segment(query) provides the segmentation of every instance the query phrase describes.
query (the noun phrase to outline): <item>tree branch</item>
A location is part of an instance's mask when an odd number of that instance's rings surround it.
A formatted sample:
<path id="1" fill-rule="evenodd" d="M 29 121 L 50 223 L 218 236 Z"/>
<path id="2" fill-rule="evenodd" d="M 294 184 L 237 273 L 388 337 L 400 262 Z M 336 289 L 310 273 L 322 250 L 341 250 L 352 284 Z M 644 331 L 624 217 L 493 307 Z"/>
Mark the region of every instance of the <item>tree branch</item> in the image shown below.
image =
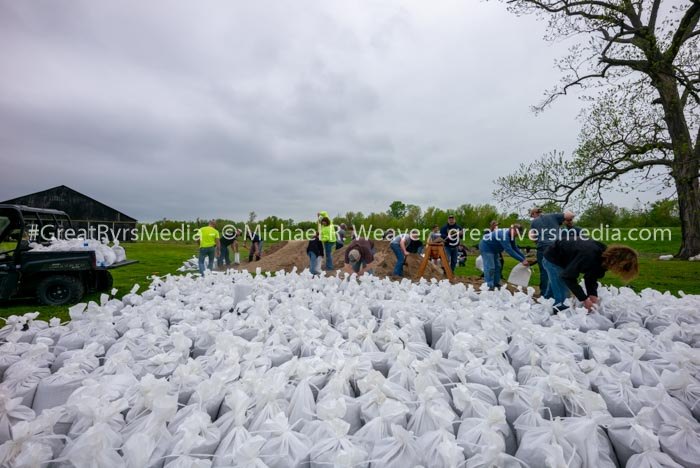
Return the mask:
<path id="1" fill-rule="evenodd" d="M 664 56 L 670 63 L 675 59 L 683 44 L 690 38 L 698 34 L 698 32 L 694 30 L 700 19 L 700 1 L 695 0 L 691 6 L 686 12 L 680 22 L 678 28 L 674 34 L 670 45 Z"/>
<path id="2" fill-rule="evenodd" d="M 661 0 L 654 0 L 653 4 L 650 11 L 650 16 L 649 20 L 648 27 L 652 33 L 654 33 L 656 25 L 657 18 Z"/>

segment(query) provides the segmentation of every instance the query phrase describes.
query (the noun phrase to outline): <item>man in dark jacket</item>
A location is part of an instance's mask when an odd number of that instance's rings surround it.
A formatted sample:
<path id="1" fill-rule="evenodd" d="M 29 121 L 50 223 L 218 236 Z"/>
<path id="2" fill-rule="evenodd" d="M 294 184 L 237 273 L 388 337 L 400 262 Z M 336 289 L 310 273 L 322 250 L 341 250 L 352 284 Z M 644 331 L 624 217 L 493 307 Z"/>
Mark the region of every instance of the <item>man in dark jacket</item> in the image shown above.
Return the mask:
<path id="1" fill-rule="evenodd" d="M 458 247 L 460 243 L 462 235 L 462 227 L 456 223 L 454 215 L 449 215 L 448 218 L 447 223 L 441 228 L 440 233 L 444 241 L 445 251 L 449 261 L 451 270 L 454 272 L 458 261 Z"/>
<path id="2" fill-rule="evenodd" d="M 543 213 L 543 209 L 539 207 L 535 207 L 530 210 L 530 215 L 533 220 L 531 225 L 529 238 L 537 243 L 537 260 L 540 271 L 540 294 L 546 298 L 550 298 L 554 295 L 549 287 L 547 271 L 542 266 L 542 262 L 544 251 L 557 240 L 563 238 L 560 234 L 560 226 L 567 221 L 572 221 L 574 217 L 574 213 L 570 211 L 562 213 Z"/>

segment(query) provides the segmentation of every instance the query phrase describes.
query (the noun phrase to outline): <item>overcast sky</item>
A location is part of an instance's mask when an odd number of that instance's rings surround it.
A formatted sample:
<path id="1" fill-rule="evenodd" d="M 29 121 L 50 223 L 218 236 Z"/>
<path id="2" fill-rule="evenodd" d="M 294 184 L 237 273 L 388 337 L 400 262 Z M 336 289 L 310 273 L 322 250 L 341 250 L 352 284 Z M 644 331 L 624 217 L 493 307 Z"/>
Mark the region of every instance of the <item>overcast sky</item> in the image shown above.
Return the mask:
<path id="1" fill-rule="evenodd" d="M 0 0 L 0 53 L 3 63 L 0 78 L 0 200 L 65 184 L 141 220 L 216 217 L 245 219 L 248 212 L 310 220 L 320 208 L 333 213 L 381 211 L 394 199 L 423 206 L 455 207 L 463 203 L 492 203 L 493 179 L 513 171 L 518 164 L 554 149 L 570 151 L 577 145 L 579 100 L 568 96 L 539 117 L 529 110 L 559 78 L 553 62 L 568 45 L 544 42 L 545 24 L 530 17 L 518 18 L 507 12 L 503 3 L 473 0 L 407 1 L 373 0 L 273 0 L 182 1 Z"/>

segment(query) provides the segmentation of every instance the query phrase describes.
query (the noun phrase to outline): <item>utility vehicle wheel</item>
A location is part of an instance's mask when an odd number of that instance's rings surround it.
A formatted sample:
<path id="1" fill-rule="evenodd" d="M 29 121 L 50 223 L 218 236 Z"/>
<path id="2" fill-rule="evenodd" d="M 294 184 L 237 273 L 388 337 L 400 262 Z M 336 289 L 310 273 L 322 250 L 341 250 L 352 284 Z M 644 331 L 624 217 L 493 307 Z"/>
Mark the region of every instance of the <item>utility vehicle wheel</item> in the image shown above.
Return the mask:
<path id="1" fill-rule="evenodd" d="M 83 297 L 84 291 L 84 287 L 81 281 L 76 277 L 65 275 L 50 276 L 42 280 L 37 287 L 37 295 L 39 302 L 45 305 L 63 305 L 77 303 Z"/>

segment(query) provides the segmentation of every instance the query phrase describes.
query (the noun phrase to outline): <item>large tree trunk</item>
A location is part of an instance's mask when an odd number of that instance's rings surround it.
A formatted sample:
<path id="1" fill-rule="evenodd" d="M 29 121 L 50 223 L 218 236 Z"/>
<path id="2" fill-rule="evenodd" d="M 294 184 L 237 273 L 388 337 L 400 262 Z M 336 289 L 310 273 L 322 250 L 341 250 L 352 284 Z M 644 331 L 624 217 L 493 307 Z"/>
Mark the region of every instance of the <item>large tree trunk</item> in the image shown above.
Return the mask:
<path id="1" fill-rule="evenodd" d="M 681 231 L 682 235 L 681 246 L 677 256 L 685 259 L 695 255 L 700 254 L 700 186 L 696 170 L 695 176 L 689 175 L 685 177 L 674 177 L 678 194 L 679 212 L 681 220 Z"/>
<path id="2" fill-rule="evenodd" d="M 700 188 L 699 184 L 700 166 L 700 148 L 694 148 L 693 143 L 680 98 L 677 85 L 669 69 L 668 73 L 655 76 L 652 81 L 659 93 L 664 112 L 664 119 L 667 125 L 673 148 L 674 160 L 671 172 L 677 188 L 682 237 L 680 249 L 677 256 L 685 259 L 700 253 Z"/>

